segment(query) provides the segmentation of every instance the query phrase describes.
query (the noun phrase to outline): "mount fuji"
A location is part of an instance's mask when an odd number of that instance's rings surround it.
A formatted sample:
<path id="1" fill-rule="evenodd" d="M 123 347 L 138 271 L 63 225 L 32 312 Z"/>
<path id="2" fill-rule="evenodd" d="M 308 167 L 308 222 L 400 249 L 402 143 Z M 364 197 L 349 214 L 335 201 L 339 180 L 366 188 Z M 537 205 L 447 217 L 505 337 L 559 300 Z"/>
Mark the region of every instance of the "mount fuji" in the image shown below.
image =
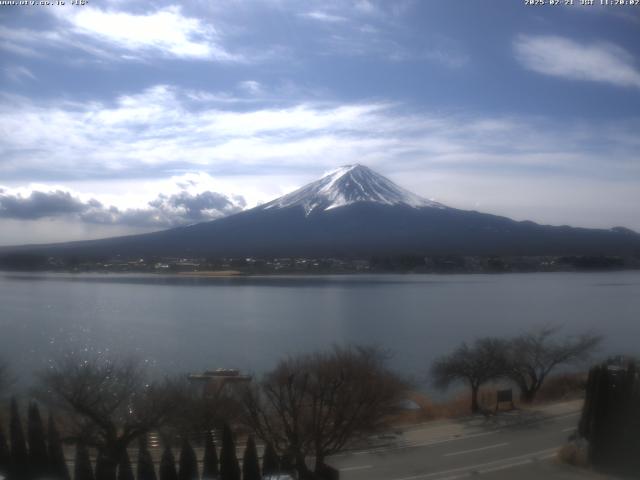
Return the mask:
<path id="1" fill-rule="evenodd" d="M 385 205 L 402 205 L 416 208 L 425 207 L 446 208 L 442 204 L 424 199 L 398 186 L 386 178 L 365 166 L 359 165 L 347 165 L 330 172 L 318 180 L 258 208 L 263 210 L 294 207 L 298 206 L 303 208 L 306 216 L 315 211 L 325 211 L 361 202 L 367 202 Z"/>
<path id="2" fill-rule="evenodd" d="M 434 255 L 447 254 L 470 255 L 627 255 L 640 253 L 640 234 L 618 226 L 610 230 L 541 225 L 528 221 L 517 221 L 504 217 L 452 208 L 413 194 L 365 166 L 351 165 L 336 169 L 318 180 L 270 202 L 221 219 L 148 234 L 60 244 L 20 247 L 21 251 L 54 255 L 120 255 L 127 257 L 155 255 L 165 256 L 247 257 L 287 256 L 326 257 L 331 256 L 364 257 L 374 255 Z"/>

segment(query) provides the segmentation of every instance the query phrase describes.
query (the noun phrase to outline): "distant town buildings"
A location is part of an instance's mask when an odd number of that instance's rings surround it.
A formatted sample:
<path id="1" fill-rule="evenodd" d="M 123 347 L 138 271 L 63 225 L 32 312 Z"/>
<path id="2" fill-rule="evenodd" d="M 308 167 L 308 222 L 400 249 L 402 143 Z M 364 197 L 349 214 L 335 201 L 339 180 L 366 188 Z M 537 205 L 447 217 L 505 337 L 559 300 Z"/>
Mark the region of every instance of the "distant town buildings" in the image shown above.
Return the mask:
<path id="1" fill-rule="evenodd" d="M 201 373 L 193 374 L 189 374 L 187 378 L 190 383 L 203 394 L 217 394 L 221 392 L 225 389 L 233 389 L 239 386 L 246 385 L 252 381 L 252 376 L 243 374 L 238 369 L 226 369 L 220 368 L 213 370 L 208 370 Z"/>
<path id="2" fill-rule="evenodd" d="M 15 254 L 0 257 L 0 269 L 17 270 L 81 272 L 127 272 L 200 275 L 205 276 L 290 274 L 393 273 L 483 273 L 583 271 L 640 269 L 640 257 L 592 256 L 474 256 L 452 255 L 402 255 L 372 256 L 368 258 L 326 257 L 231 257 L 214 258 L 192 257 L 160 257 L 156 256 L 129 258 L 117 256 L 110 258 L 83 258 L 72 256 L 44 256 L 24 254 Z"/>

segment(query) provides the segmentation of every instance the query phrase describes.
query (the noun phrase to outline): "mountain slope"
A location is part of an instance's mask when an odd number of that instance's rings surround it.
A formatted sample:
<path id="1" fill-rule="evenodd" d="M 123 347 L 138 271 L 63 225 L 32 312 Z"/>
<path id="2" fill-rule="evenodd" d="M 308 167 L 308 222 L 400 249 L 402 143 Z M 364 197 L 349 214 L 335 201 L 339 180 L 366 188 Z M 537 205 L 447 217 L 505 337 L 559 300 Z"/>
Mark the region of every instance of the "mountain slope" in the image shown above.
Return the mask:
<path id="1" fill-rule="evenodd" d="M 352 256 L 419 254 L 508 255 L 633 254 L 640 253 L 640 235 L 623 228 L 604 230 L 539 225 L 532 222 L 519 222 L 503 217 L 471 211 L 458 210 L 414 195 L 366 167 L 356 165 L 341 168 L 300 189 L 261 206 L 218 220 L 149 234 L 46 246 L 24 247 L 23 251 L 68 255 L 181 256 L 237 257 L 256 256 Z"/>
<path id="2" fill-rule="evenodd" d="M 398 186 L 386 178 L 365 166 L 355 164 L 341 167 L 327 174 L 320 179 L 286 195 L 257 208 L 261 210 L 299 206 L 303 208 L 307 216 L 315 211 L 325 211 L 361 202 L 368 202 L 386 205 L 403 205 L 413 207 L 423 207 L 446 208 L 439 203 L 424 199 Z"/>

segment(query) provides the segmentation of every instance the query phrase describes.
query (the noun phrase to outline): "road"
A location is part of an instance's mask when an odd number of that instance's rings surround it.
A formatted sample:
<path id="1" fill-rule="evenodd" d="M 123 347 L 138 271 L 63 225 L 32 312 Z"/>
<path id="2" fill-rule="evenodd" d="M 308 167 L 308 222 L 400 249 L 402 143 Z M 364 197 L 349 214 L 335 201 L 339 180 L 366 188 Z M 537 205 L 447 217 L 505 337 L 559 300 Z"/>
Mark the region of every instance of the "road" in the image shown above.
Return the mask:
<path id="1" fill-rule="evenodd" d="M 394 444 L 367 450 L 356 451 L 333 457 L 329 463 L 341 471 L 341 480 L 453 480 L 481 475 L 482 479 L 520 479 L 525 480 L 602 478 L 558 463 L 555 459 L 558 448 L 564 444 L 575 429 L 579 418 L 580 402 L 572 402 L 549 410 L 505 413 L 486 419 L 471 419 L 455 422 L 440 422 L 416 427 L 404 432 Z"/>

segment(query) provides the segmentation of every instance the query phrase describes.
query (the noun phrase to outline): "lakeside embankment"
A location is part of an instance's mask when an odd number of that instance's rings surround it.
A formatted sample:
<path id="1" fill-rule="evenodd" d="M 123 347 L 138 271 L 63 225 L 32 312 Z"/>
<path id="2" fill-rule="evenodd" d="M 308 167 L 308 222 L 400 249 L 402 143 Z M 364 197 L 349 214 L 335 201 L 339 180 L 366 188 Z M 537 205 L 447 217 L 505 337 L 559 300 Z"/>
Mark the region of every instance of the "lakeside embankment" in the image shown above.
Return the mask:
<path id="1" fill-rule="evenodd" d="M 218 271 L 204 271 L 182 272 L 175 272 L 178 276 L 197 277 L 231 277 L 243 275 L 247 275 L 245 273 L 235 270 L 220 270 Z"/>

